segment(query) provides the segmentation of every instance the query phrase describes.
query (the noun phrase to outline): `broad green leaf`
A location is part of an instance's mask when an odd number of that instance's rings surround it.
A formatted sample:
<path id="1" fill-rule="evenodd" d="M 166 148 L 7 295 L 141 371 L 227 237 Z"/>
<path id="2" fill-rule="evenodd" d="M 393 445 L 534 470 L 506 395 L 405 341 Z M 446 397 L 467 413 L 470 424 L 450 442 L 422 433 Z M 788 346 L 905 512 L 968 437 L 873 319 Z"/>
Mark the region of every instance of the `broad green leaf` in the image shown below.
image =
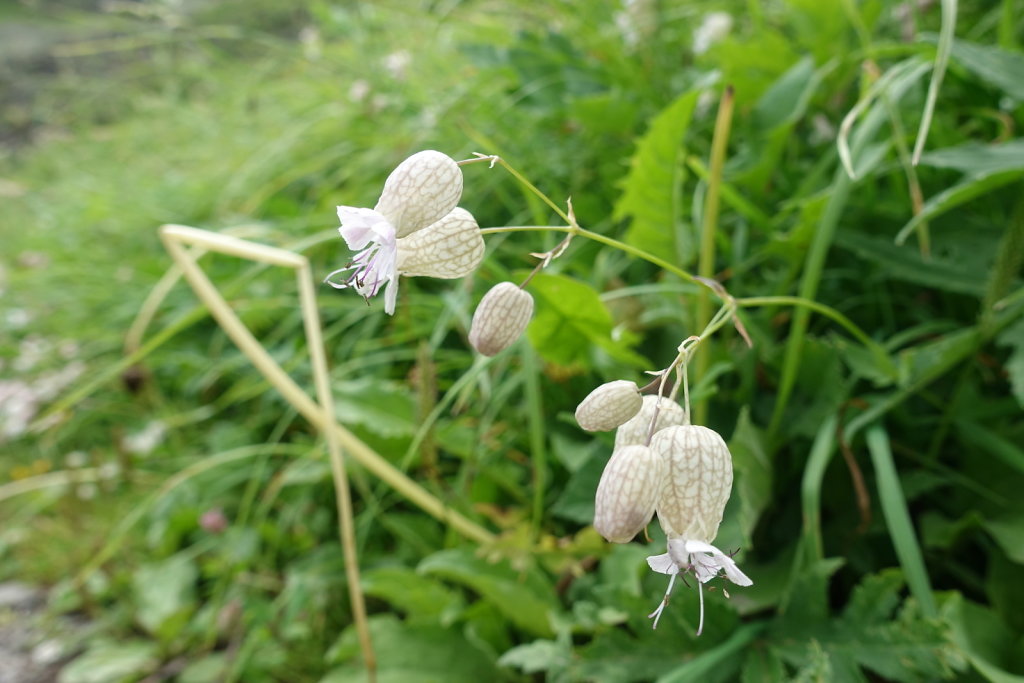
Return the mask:
<path id="1" fill-rule="evenodd" d="M 695 237 L 681 222 L 684 204 L 681 189 L 686 174 L 684 162 L 687 152 L 684 141 L 699 94 L 695 89 L 680 96 L 654 118 L 644 135 L 639 139 L 623 189 L 623 193 L 614 207 L 613 218 L 617 221 L 630 216 L 631 222 L 625 239 L 629 243 L 685 267 L 695 257 Z"/>
<path id="2" fill-rule="evenodd" d="M 982 525 L 992 536 L 1007 555 L 1011 559 L 1019 564 L 1024 564 L 1024 512 L 1010 512 L 1001 516 L 985 520 Z"/>
<path id="3" fill-rule="evenodd" d="M 551 514 L 581 524 L 589 524 L 593 522 L 595 501 L 595 492 L 605 466 L 610 456 L 610 448 L 608 452 L 592 452 L 592 456 L 578 469 L 571 476 L 565 487 L 551 509 Z"/>
<path id="4" fill-rule="evenodd" d="M 378 665 L 377 683 L 475 683 L 498 679 L 498 672 L 490 657 L 467 641 L 457 630 L 440 628 L 436 625 L 407 625 L 391 614 L 380 614 L 369 617 L 370 633 Z M 358 637 L 353 626 L 348 626 L 327 656 L 329 664 L 352 662 L 332 670 L 320 683 L 363 683 L 366 679 L 366 672 L 360 657 Z"/>
<path id="5" fill-rule="evenodd" d="M 124 641 L 116 642 L 102 641 L 93 645 L 85 652 L 62 669 L 58 678 L 58 683 L 119 683 L 123 681 L 134 681 L 153 671 L 159 664 L 157 643 L 147 641 Z"/>
<path id="6" fill-rule="evenodd" d="M 770 130 L 784 125 L 791 124 L 802 118 L 810 99 L 820 82 L 815 70 L 813 58 L 805 57 L 798 61 L 770 86 L 758 101 L 753 110 L 754 123 L 763 130 Z"/>
<path id="7" fill-rule="evenodd" d="M 928 381 L 940 375 L 961 361 L 978 345 L 979 333 L 976 328 L 968 328 L 945 335 L 937 340 L 916 346 L 899 352 L 899 384 L 905 387 Z"/>
<path id="8" fill-rule="evenodd" d="M 530 286 L 536 300 L 534 317 L 527 330 L 529 340 L 540 356 L 547 361 L 563 365 L 569 365 L 589 357 L 591 348 L 596 346 L 618 361 L 637 367 L 651 367 L 650 362 L 611 337 L 613 318 L 594 289 L 583 283 L 565 276 L 541 273 L 534 278 Z"/>
<path id="9" fill-rule="evenodd" d="M 741 411 L 737 425 L 728 446 L 733 458 L 733 464 L 736 475 L 734 487 L 740 501 L 739 520 L 744 544 L 749 547 L 752 543 L 752 535 L 761 514 L 771 500 L 772 482 L 772 468 L 764 442 L 764 435 L 752 424 L 748 408 L 744 407 Z"/>
<path id="10" fill-rule="evenodd" d="M 436 580 L 403 567 L 383 567 L 363 572 L 360 584 L 367 595 L 386 601 L 394 607 L 408 614 L 410 618 L 438 620 L 445 612 L 462 605 L 462 598 L 448 587 Z"/>
<path id="11" fill-rule="evenodd" d="M 572 649 L 569 644 L 550 640 L 537 640 L 532 642 L 518 646 L 504 653 L 498 660 L 499 666 L 516 668 L 527 674 L 564 670 L 570 663 L 573 656 Z"/>
<path id="12" fill-rule="evenodd" d="M 842 231 L 837 234 L 835 243 L 860 257 L 877 265 L 888 277 L 932 288 L 980 297 L 984 295 L 986 283 L 986 273 L 977 271 L 955 260 L 935 257 L 925 261 L 916 247 L 897 247 L 888 239 L 883 239 L 852 231 Z"/>
<path id="13" fill-rule="evenodd" d="M 409 437 L 416 433 L 417 425 L 414 419 L 415 411 L 414 399 L 407 387 L 375 378 L 366 378 L 334 383 L 336 414 L 340 422 L 347 426 L 358 425 L 373 433 L 386 438 Z"/>
<path id="14" fill-rule="evenodd" d="M 983 45 L 959 39 L 954 41 L 952 51 L 953 59 L 982 79 L 999 88 L 1018 101 L 1024 101 L 1024 55 L 990 45 Z"/>
<path id="15" fill-rule="evenodd" d="M 960 593 L 951 593 L 946 598 L 942 607 L 951 625 L 952 639 L 965 654 L 969 662 L 982 677 L 992 683 L 1024 683 L 1024 675 L 1010 673 L 1005 667 L 1013 667 L 1013 660 L 1019 657 L 1021 642 L 1020 635 L 1010 630 L 1002 619 L 990 609 L 966 600 Z"/>
<path id="16" fill-rule="evenodd" d="M 416 571 L 426 574 L 437 576 L 469 587 L 495 606 L 511 621 L 529 633 L 542 637 L 553 637 L 549 614 L 559 610 L 558 600 L 549 581 L 538 570 L 515 571 L 505 563 L 493 563 L 477 556 L 471 549 L 450 549 L 433 554 L 421 562 Z"/>
<path id="17" fill-rule="evenodd" d="M 136 606 L 136 619 L 146 630 L 155 635 L 170 637 L 184 624 L 184 618 L 196 608 L 195 587 L 199 572 L 190 556 L 180 554 L 159 562 L 140 566 L 133 575 L 133 590 Z"/>

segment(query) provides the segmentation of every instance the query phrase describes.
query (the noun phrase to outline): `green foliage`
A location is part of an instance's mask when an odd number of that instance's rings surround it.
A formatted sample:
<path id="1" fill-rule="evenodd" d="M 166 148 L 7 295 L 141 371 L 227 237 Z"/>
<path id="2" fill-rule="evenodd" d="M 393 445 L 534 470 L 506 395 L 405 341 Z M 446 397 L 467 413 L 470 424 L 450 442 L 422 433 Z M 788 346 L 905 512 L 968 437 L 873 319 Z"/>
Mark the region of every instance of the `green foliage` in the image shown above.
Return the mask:
<path id="1" fill-rule="evenodd" d="M 51 610 L 80 612 L 92 625 L 60 681 L 82 683 L 177 676 L 178 681 L 363 681 L 364 665 L 350 615 L 330 468 L 318 433 L 269 388 L 180 282 L 167 279 L 139 345 L 123 338 L 170 266 L 154 229 L 165 221 L 195 225 L 303 253 L 320 276 L 351 258 L 336 234 L 335 205 L 373 206 L 388 171 L 415 150 L 434 148 L 463 159 L 475 151 L 499 154 L 562 207 L 570 195 L 579 224 L 628 250 L 575 238 L 566 253 L 529 283 L 536 314 L 518 348 L 483 360 L 466 343 L 473 304 L 494 280 L 524 278 L 532 259 L 564 236 L 537 231 L 487 235 L 488 256 L 477 275 L 458 281 L 405 278 L 394 318 L 350 292 L 318 289 L 338 419 L 442 502 L 497 534 L 494 544 L 474 545 L 356 465 L 350 464 L 362 578 L 382 681 L 985 680 L 999 683 L 1024 679 L 1024 504 L 1018 490 L 1024 467 L 1024 281 L 1021 270 L 1024 99 L 1019 2 L 961 3 L 942 86 L 928 87 L 940 7 L 921 7 L 910 22 L 879 0 L 703 1 L 558 3 L 298 2 L 216 0 L 196 3 L 14 3 L 0 11 L 0 243 L 0 576 L 53 584 Z M 726 327 L 711 340 L 708 374 L 690 377 L 692 394 L 708 403 L 708 425 L 729 438 L 736 478 L 716 544 L 734 551 L 753 587 L 707 590 L 705 633 L 696 637 L 697 594 L 679 583 L 656 631 L 647 619 L 667 585 L 644 561 L 665 548 L 655 523 L 650 542 L 607 546 L 590 527 L 596 486 L 612 448 L 610 435 L 583 434 L 570 416 L 595 384 L 663 367 L 693 330 L 695 287 L 635 256 L 638 249 L 688 272 L 710 178 L 707 159 L 719 94 L 728 83 L 737 95 L 715 235 L 717 279 L 737 298 L 753 349 Z M 200 262 L 278 363 L 307 391 L 313 386 L 291 275 L 233 259 L 205 255 Z M 565 225 L 499 167 L 466 166 L 463 202 L 484 227 Z M 731 13 L 729 34 L 696 55 L 693 34 L 712 10 Z M 855 180 L 842 169 L 836 145 L 839 123 L 857 106 L 848 144 Z M 30 433 L 13 408 L 47 418 Z M 928 101 L 936 103 L 926 138 L 917 135 Z M 901 152 L 925 145 L 916 168 Z"/>

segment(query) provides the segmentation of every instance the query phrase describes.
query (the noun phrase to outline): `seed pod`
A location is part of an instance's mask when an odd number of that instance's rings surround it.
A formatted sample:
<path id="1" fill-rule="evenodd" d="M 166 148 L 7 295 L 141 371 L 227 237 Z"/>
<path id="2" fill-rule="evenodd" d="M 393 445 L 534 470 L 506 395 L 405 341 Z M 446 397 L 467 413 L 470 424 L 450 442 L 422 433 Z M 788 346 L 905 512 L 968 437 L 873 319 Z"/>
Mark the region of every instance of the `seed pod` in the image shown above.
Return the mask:
<path id="1" fill-rule="evenodd" d="M 474 314 L 469 335 L 469 341 L 474 348 L 483 355 L 492 356 L 508 347 L 520 336 L 532 317 L 533 307 L 533 297 L 512 282 L 502 282 L 491 288 L 482 299 Z"/>
<path id="2" fill-rule="evenodd" d="M 469 212 L 461 208 L 456 208 L 447 215 L 427 228 L 417 231 L 406 237 L 397 240 L 397 273 L 407 276 L 425 276 L 447 279 L 463 277 L 473 272 L 480 263 L 484 254 L 484 242 L 477 222 Z"/>
<path id="3" fill-rule="evenodd" d="M 578 406 L 575 413 L 576 420 L 585 431 L 607 431 L 620 426 L 639 412 L 643 403 L 643 399 L 636 384 L 630 381 L 620 380 L 603 384 L 593 390 Z"/>
<path id="4" fill-rule="evenodd" d="M 666 463 L 666 472 L 657 505 L 658 518 L 667 536 L 710 543 L 716 535 L 730 494 L 733 480 L 732 457 L 725 442 L 717 432 L 702 426 L 686 425 L 669 427 L 657 433 L 652 439 L 650 449 Z"/>
<path id="5" fill-rule="evenodd" d="M 643 397 L 641 410 L 629 420 L 620 426 L 616 433 L 615 445 L 616 449 L 629 445 L 646 445 L 652 417 L 654 417 L 655 406 L 659 405 L 656 432 L 670 426 L 684 424 L 686 420 L 686 415 L 680 406 L 673 401 L 662 397 L 659 404 L 659 397 L 649 395 Z"/>
<path id="6" fill-rule="evenodd" d="M 654 512 L 665 471 L 665 461 L 648 447 L 634 445 L 615 450 L 604 469 L 596 492 L 594 528 L 607 540 L 618 543 L 627 543 L 650 522 Z"/>
<path id="7" fill-rule="evenodd" d="M 404 160 L 388 177 L 380 198 L 374 210 L 386 217 L 396 230 L 396 236 L 400 238 L 431 225 L 449 213 L 457 204 L 462 194 L 463 178 L 461 170 L 455 161 L 443 153 L 432 150 L 426 150 L 417 153 Z"/>

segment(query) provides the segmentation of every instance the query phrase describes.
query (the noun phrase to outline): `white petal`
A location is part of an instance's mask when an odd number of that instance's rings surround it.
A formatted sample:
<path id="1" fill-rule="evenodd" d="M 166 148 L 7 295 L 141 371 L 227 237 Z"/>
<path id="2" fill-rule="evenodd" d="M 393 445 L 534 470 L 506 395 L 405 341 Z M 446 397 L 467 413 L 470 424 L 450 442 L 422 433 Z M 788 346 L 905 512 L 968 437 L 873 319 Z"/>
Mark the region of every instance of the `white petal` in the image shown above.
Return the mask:
<path id="1" fill-rule="evenodd" d="M 753 581 L 741 571 L 735 561 L 727 554 L 709 544 L 697 541 L 685 541 L 685 547 L 687 552 L 691 553 L 691 560 L 695 566 L 713 568 L 715 572 L 708 578 L 712 578 L 720 571 L 724 571 L 727 578 L 737 585 L 744 586 L 751 586 Z M 700 578 L 702 582 L 706 582 L 707 579 Z M 698 579 L 700 576 L 700 569 L 698 568 Z"/>
<path id="2" fill-rule="evenodd" d="M 649 556 L 646 559 L 649 566 L 654 572 L 672 575 L 679 574 L 679 567 L 672 559 L 668 553 L 659 555 Z"/>
<path id="3" fill-rule="evenodd" d="M 399 273 L 409 276 L 425 276 L 446 279 L 463 277 L 473 272 L 484 258 L 484 242 L 477 222 L 469 212 L 461 208 L 455 208 L 450 213 L 431 225 L 397 241 L 398 248 L 397 267 Z"/>
<path id="4" fill-rule="evenodd" d="M 428 150 L 413 155 L 401 163 L 389 176 L 375 210 L 386 217 L 396 229 L 398 237 L 403 237 L 429 226 L 451 212 L 461 197 L 463 186 L 463 178 L 461 170 L 453 159 L 440 152 Z"/>
<path id="5" fill-rule="evenodd" d="M 371 209 L 345 206 L 337 206 L 337 212 L 341 225 L 339 232 L 349 248 L 355 251 L 363 249 L 372 242 L 393 239 L 394 229 L 383 215 Z"/>
<path id="6" fill-rule="evenodd" d="M 385 293 L 385 312 L 389 315 L 393 315 L 395 310 L 398 290 L 398 275 L 394 274 L 391 278 L 386 286 Z"/>

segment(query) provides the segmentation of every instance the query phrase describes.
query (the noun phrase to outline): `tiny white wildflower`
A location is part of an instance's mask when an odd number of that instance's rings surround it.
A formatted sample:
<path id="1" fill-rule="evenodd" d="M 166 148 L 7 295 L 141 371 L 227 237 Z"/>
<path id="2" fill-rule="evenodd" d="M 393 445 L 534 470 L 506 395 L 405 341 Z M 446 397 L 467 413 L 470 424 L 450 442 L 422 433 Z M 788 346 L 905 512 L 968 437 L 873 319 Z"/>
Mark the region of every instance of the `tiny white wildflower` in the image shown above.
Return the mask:
<path id="1" fill-rule="evenodd" d="M 161 421 L 155 420 L 150 422 L 140 431 L 124 437 L 122 444 L 125 450 L 131 453 L 144 456 L 149 454 L 159 445 L 163 442 L 166 434 L 166 425 Z"/>
<path id="2" fill-rule="evenodd" d="M 440 152 L 428 150 L 415 154 L 404 161 L 389 175 L 380 198 L 374 209 L 338 206 L 338 215 L 342 224 L 338 231 L 350 249 L 358 252 L 347 266 L 329 274 L 325 281 L 335 288 L 353 288 L 367 300 L 385 288 L 385 313 L 394 314 L 399 274 L 452 278 L 467 275 L 476 268 L 483 256 L 483 241 L 475 220 L 469 212 L 456 208 L 463 189 L 462 172 L 455 161 Z M 331 281 L 336 275 L 348 273 L 340 282 Z"/>
<path id="3" fill-rule="evenodd" d="M 733 22 L 732 16 L 725 12 L 717 11 L 705 15 L 701 24 L 693 33 L 693 52 L 698 55 L 704 54 L 716 43 L 724 39 L 731 30 Z"/>

